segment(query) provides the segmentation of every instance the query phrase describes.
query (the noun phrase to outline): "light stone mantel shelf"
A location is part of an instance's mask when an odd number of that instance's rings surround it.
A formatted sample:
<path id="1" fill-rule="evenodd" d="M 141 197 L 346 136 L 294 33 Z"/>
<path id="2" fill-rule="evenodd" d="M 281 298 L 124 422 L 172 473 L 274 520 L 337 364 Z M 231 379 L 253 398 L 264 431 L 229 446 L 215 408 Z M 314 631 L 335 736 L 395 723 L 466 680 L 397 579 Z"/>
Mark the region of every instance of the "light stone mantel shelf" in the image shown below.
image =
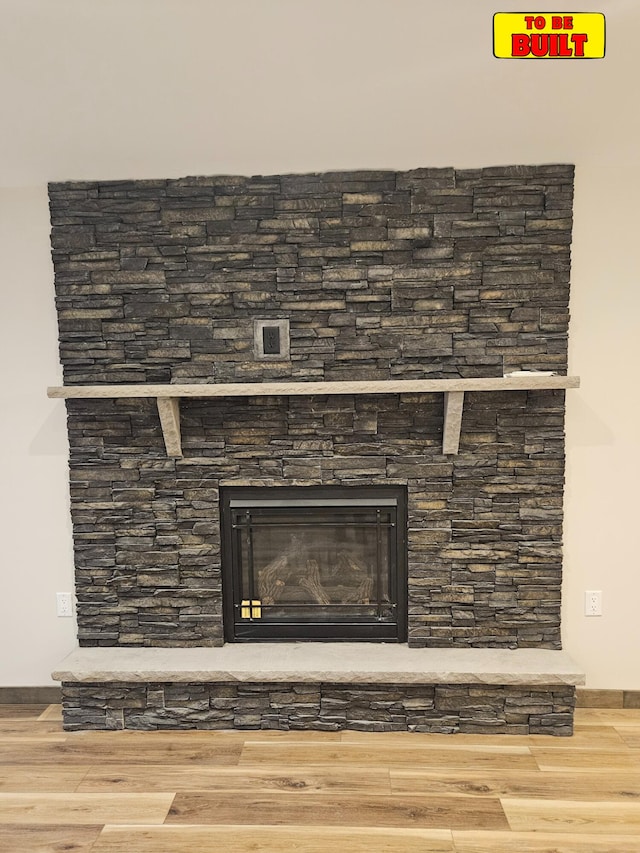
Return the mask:
<path id="1" fill-rule="evenodd" d="M 566 652 L 546 649 L 452 649 L 434 648 L 414 649 L 402 644 L 332 643 L 234 643 L 220 647 L 164 648 L 81 648 L 71 653 L 52 674 L 53 679 L 62 682 L 203 682 L 208 683 L 263 682 L 425 684 L 580 685 L 585 683 L 584 674 Z"/>
<path id="2" fill-rule="evenodd" d="M 86 385 L 49 387 L 46 394 L 51 398 L 81 399 L 132 398 L 156 398 L 164 439 L 168 456 L 180 458 L 182 454 L 179 399 L 187 398 L 327 395 L 444 393 L 443 454 L 457 454 L 459 446 L 465 392 L 485 392 L 564 389 L 579 387 L 580 379 L 576 376 L 548 375 L 532 371 L 529 375 L 508 376 L 502 377 L 402 380 L 282 382 L 259 383 L 159 384 Z"/>

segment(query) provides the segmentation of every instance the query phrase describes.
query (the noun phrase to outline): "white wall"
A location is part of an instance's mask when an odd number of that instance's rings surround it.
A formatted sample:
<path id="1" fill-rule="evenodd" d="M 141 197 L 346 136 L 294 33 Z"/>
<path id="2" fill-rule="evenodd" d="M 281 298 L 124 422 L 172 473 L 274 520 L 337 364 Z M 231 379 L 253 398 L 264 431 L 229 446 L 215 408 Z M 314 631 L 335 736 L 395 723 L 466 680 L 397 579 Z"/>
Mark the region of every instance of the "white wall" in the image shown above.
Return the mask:
<path id="1" fill-rule="evenodd" d="M 59 383 L 62 372 L 58 364 L 56 321 L 52 290 L 52 264 L 48 244 L 49 229 L 46 187 L 23 189 L 0 189 L 0 283 L 2 302 L 0 317 L 0 363 L 2 374 L 2 413 L 0 417 L 0 465 L 2 488 L 0 495 L 1 576 L 6 595 L 0 626 L 0 685 L 42 685 L 50 683 L 51 665 L 74 647 L 75 619 L 55 617 L 56 591 L 73 591 L 73 561 L 69 510 L 65 403 L 46 399 L 46 385 Z"/>
<path id="2" fill-rule="evenodd" d="M 491 22 L 494 11 L 531 11 L 531 4 L 512 0 L 504 10 L 485 0 L 322 0 L 115 0 L 101 4 L 77 0 L 0 0 L 0 89 L 3 132 L 0 137 L 0 294 L 0 345 L 3 397 L 0 437 L 2 472 L 2 578 L 11 595 L 0 624 L 0 685 L 49 684 L 49 671 L 74 643 L 74 621 L 55 618 L 55 592 L 72 588 L 72 553 L 68 510 L 64 408 L 45 397 L 45 385 L 59 382 L 46 190 L 48 180 L 168 177 L 190 174 L 269 173 L 355 168 L 467 167 L 520 163 L 572 162 L 577 165 L 572 280 L 570 371 L 583 377 L 581 390 L 568 393 L 564 638 L 566 648 L 586 670 L 590 687 L 640 689 L 640 644 L 636 603 L 640 598 L 640 567 L 634 532 L 638 524 L 640 469 L 639 412 L 633 388 L 640 359 L 638 228 L 640 124 L 636 107 L 640 62 L 635 45 L 640 19 L 638 0 L 583 0 L 579 10 L 605 12 L 608 30 L 606 59 L 588 61 L 499 61 L 492 57 Z M 587 620 L 582 614 L 584 589 L 603 589 L 604 616 Z"/>

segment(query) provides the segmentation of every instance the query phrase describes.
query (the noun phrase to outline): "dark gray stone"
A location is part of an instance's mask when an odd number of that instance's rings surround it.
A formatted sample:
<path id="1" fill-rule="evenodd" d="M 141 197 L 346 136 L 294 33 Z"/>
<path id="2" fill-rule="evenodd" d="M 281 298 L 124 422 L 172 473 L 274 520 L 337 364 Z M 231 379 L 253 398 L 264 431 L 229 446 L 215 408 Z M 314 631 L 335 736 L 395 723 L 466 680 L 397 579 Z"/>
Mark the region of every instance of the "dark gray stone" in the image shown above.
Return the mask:
<path id="1" fill-rule="evenodd" d="M 573 167 L 564 165 L 333 173 L 305 175 L 51 184 L 52 243 L 62 359 L 66 383 L 207 382 L 493 376 L 518 368 L 566 371 Z M 443 403 L 440 395 L 194 400 L 181 401 L 184 459 L 167 460 L 153 400 L 68 401 L 72 517 L 74 529 L 79 635 L 81 645 L 220 645 L 222 636 L 218 491 L 220 483 L 353 485 L 388 480 L 409 486 L 409 642 L 416 646 L 560 647 L 561 532 L 564 455 L 564 393 L 467 394 L 459 456 L 441 457 Z M 251 332 L 255 318 L 291 320 L 291 359 L 287 362 L 256 362 Z"/>
<path id="2" fill-rule="evenodd" d="M 564 736 L 572 734 L 575 688 L 563 685 L 552 685 L 536 689 L 534 695 L 527 687 L 508 685 L 479 687 L 472 685 L 439 685 L 434 689 L 446 714 L 434 709 L 426 697 L 433 696 L 434 685 L 398 685 L 280 684 L 258 683 L 249 685 L 185 684 L 164 686 L 165 707 L 157 703 L 163 692 L 163 685 L 155 683 L 87 684 L 63 683 L 64 728 L 69 731 L 85 729 L 240 729 L 394 731 L 494 734 L 542 734 Z M 538 709 L 532 713 L 525 709 L 532 694 L 538 699 Z M 519 706 L 518 716 L 509 715 L 508 706 Z M 473 703 L 479 696 L 486 704 Z"/>

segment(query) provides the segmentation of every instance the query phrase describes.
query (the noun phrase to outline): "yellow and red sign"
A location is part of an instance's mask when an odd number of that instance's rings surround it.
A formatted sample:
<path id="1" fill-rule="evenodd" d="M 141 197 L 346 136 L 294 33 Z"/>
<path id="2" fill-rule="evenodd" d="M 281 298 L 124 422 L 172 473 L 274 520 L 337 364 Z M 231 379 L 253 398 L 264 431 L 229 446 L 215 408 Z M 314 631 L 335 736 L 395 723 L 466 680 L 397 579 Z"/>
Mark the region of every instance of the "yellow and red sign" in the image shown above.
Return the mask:
<path id="1" fill-rule="evenodd" d="M 602 58 L 605 54 L 605 16 L 601 13 L 495 13 L 494 18 L 494 56 L 498 58 L 555 59 L 577 59 Z"/>

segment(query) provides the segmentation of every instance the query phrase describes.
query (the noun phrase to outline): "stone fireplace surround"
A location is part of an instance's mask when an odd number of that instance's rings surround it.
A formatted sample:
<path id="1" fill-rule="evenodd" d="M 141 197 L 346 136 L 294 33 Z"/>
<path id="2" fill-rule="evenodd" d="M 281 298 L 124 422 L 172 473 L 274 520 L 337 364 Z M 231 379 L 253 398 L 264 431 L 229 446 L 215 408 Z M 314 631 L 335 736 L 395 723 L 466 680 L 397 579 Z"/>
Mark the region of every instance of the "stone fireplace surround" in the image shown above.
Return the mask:
<path id="1" fill-rule="evenodd" d="M 397 484 L 408 491 L 408 640 L 410 649 L 439 650 L 443 660 L 457 649 L 472 651 L 477 660 L 512 650 L 559 652 L 562 502 L 564 467 L 564 390 L 554 389 L 466 394 L 459 454 L 443 454 L 443 396 L 430 393 L 251 396 L 181 400 L 182 457 L 167 457 L 153 400 L 127 397 L 67 400 L 79 639 L 84 662 L 61 670 L 68 727 L 275 725 L 456 730 L 484 719 L 490 730 L 570 732 L 574 688 L 548 671 L 543 689 L 539 677 L 494 680 L 473 697 L 478 664 L 464 666 L 467 683 L 431 678 L 409 688 L 406 673 L 380 697 L 381 676 L 369 671 L 368 698 L 323 673 L 324 682 L 287 681 L 287 713 L 281 713 L 282 690 L 265 681 L 219 681 L 219 672 L 187 688 L 175 669 L 157 663 L 145 682 L 116 676 L 118 655 L 218 646 L 223 642 L 218 489 L 223 485 L 282 486 Z M 66 386 L 175 383 L 444 379 L 500 376 L 514 369 L 566 373 L 573 167 L 520 166 L 472 170 L 434 169 L 285 176 L 52 184 L 49 189 L 61 356 Z M 289 320 L 290 346 L 286 358 L 259 359 L 254 352 L 254 320 Z M 114 668 L 87 682 L 86 660 L 109 649 Z M 300 709 L 316 703 L 317 715 Z"/>

